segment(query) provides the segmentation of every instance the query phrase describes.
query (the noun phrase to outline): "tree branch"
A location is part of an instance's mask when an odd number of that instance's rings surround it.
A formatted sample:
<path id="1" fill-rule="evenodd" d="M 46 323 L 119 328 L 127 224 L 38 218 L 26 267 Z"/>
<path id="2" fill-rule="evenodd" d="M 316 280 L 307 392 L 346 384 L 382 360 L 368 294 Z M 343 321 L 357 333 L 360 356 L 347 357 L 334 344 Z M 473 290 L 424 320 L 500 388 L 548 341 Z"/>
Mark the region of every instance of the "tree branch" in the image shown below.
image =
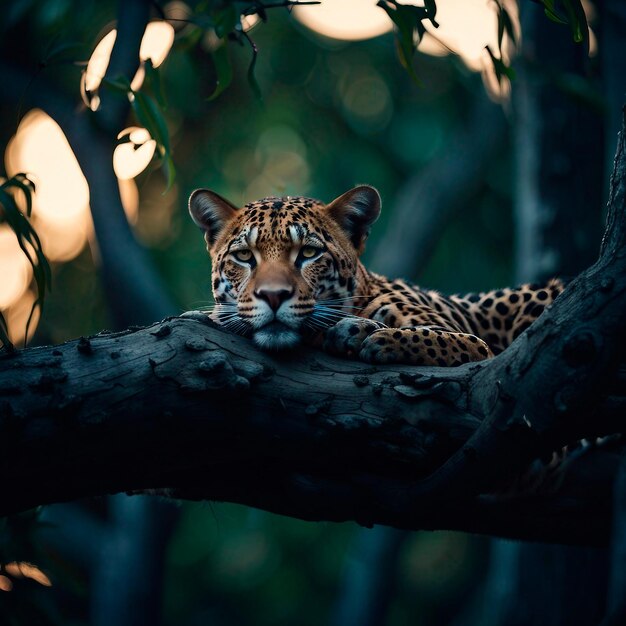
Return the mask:
<path id="1" fill-rule="evenodd" d="M 380 523 L 406 528 L 450 528 L 551 541 L 590 542 L 606 541 L 610 524 L 611 484 L 616 455 L 599 450 L 573 462 L 566 476 L 587 476 L 591 457 L 595 460 L 586 487 L 568 478 L 555 495 L 504 499 L 465 493 L 463 498 L 448 500 L 444 492 L 433 507 L 431 498 L 413 497 L 416 480 L 429 474 L 476 432 L 486 403 L 493 402 L 492 390 L 482 385 L 483 376 L 503 359 L 454 369 L 373 367 L 309 351 L 293 359 L 279 360 L 257 352 L 247 340 L 193 319 L 173 318 L 149 328 L 73 341 L 54 348 L 34 348 L 0 358 L 0 426 L 5 479 L 0 500 L 0 515 L 41 504 L 121 491 L 172 488 L 179 497 L 240 502 L 304 519 L 353 520 L 365 525 Z"/>
<path id="2" fill-rule="evenodd" d="M 560 481 L 530 495 L 505 491 L 533 459 L 580 438 L 623 432 L 624 384 L 623 342 L 626 287 L 623 192 L 626 169 L 622 132 L 613 175 L 607 231 L 599 261 L 580 275 L 528 331 L 497 358 L 456 368 L 374 367 L 306 350 L 281 359 L 257 352 L 247 339 L 225 333 L 200 314 L 195 318 L 172 318 L 148 328 L 78 340 L 53 348 L 36 348 L 0 357 L 0 451 L 6 477 L 0 497 L 0 515 L 42 504 L 107 493 L 169 488 L 183 498 L 230 500 L 310 520 L 355 520 L 364 525 L 379 523 L 405 528 L 447 528 L 555 542 L 604 543 L 609 539 L 613 481 L 620 457 L 606 448 L 574 456 L 561 467 Z"/>
<path id="3" fill-rule="evenodd" d="M 35 348 L 0 356 L 0 458 L 4 468 L 0 514 L 90 495 L 166 488 L 183 498 L 228 500 L 310 520 L 354 520 L 363 525 L 378 523 L 404 528 L 448 528 L 542 541 L 605 544 L 610 534 L 613 484 L 620 457 L 604 447 L 573 457 L 561 467 L 560 480 L 528 495 L 505 491 L 533 459 L 580 438 L 623 432 L 624 318 L 626 295 L 624 186 L 626 163 L 622 130 L 612 182 L 607 230 L 599 261 L 580 275 L 528 331 L 497 358 L 456 368 L 374 367 L 306 350 L 281 359 L 257 352 L 249 341 L 215 327 L 204 318 L 172 318 L 148 328 L 85 338 L 56 347 Z"/>

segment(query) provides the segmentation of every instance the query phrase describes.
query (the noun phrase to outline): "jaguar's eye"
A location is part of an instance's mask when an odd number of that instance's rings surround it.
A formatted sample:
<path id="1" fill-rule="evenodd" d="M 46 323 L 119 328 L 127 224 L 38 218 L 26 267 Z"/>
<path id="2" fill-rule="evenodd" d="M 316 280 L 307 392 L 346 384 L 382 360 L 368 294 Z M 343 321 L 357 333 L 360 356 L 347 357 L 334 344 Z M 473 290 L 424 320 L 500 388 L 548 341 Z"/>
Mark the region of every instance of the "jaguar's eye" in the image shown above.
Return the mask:
<path id="1" fill-rule="evenodd" d="M 253 259 L 253 252 L 249 249 L 240 249 L 232 252 L 233 255 L 238 261 L 248 263 Z"/>
<path id="2" fill-rule="evenodd" d="M 319 254 L 320 254 L 321 250 L 314 246 L 303 246 L 300 251 L 301 257 L 305 259 L 309 259 L 313 258 Z"/>

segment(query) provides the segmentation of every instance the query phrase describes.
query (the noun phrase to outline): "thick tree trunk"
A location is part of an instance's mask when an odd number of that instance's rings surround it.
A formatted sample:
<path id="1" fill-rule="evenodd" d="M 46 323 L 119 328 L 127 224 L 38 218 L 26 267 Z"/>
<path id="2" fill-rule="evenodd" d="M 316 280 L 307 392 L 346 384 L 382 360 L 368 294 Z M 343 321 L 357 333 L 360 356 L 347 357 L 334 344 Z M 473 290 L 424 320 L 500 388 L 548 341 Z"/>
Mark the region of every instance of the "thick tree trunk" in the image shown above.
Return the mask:
<path id="1" fill-rule="evenodd" d="M 520 6 L 523 18 L 523 55 L 518 68 L 519 74 L 513 91 L 515 111 L 516 200 L 515 204 L 516 264 L 517 282 L 539 282 L 555 275 L 574 276 L 595 258 L 602 217 L 602 203 L 605 181 L 603 130 L 604 118 L 590 101 L 574 96 L 568 87 L 575 81 L 594 81 L 584 47 L 573 44 L 569 30 L 547 21 L 540 6 L 525 2 Z M 493 542 L 491 556 L 491 571 L 487 583 L 483 618 L 497 626 L 525 625 L 539 623 L 555 626 L 569 626 L 597 623 L 603 614 L 606 590 L 607 553 L 601 550 L 525 543 Z M 536 584 L 539 571 L 542 583 Z"/>

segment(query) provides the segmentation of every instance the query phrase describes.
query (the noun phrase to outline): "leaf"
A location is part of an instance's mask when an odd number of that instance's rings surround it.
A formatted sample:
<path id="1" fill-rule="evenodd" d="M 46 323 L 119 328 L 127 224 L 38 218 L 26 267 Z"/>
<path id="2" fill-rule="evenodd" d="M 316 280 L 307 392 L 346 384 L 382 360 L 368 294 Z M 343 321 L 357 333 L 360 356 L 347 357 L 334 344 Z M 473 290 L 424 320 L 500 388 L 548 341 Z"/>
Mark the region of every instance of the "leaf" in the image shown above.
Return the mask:
<path id="1" fill-rule="evenodd" d="M 514 69 L 506 65 L 502 59 L 495 56 L 489 46 L 486 46 L 486 49 L 489 55 L 492 62 L 497 79 L 500 84 L 503 76 L 505 76 L 511 80 L 515 79 L 515 74 Z"/>
<path id="2" fill-rule="evenodd" d="M 127 77 L 123 75 L 120 75 L 113 78 L 103 77 L 101 82 L 116 92 L 126 94 L 130 93 L 132 91 L 131 87 L 130 82 Z"/>
<path id="3" fill-rule="evenodd" d="M 78 56 L 83 44 L 78 42 L 62 41 L 58 41 L 60 42 L 51 44 L 46 51 L 42 60 L 42 65 L 47 66 L 64 63 L 69 61 L 73 61 L 76 56 Z"/>
<path id="4" fill-rule="evenodd" d="M 23 173 L 18 173 L 4 182 L 2 186 L 6 189 L 13 187 L 20 189 L 24 194 L 26 205 L 26 215 L 30 217 L 32 210 L 32 194 L 35 190 L 35 184 Z"/>
<path id="5" fill-rule="evenodd" d="M 436 0 L 424 0 L 424 3 L 429 19 L 435 28 L 439 28 L 439 23 L 435 19 L 437 11 Z"/>
<path id="6" fill-rule="evenodd" d="M 154 67 L 151 59 L 147 59 L 144 63 L 144 66 L 146 75 L 146 79 L 158 104 L 163 110 L 167 110 L 167 104 L 162 86 L 159 70 Z"/>
<path id="7" fill-rule="evenodd" d="M 14 347 L 8 336 L 8 327 L 5 318 L 0 310 L 0 342 L 7 350 L 12 351 Z"/>
<path id="8" fill-rule="evenodd" d="M 233 74 L 232 67 L 228 50 L 227 42 L 225 41 L 213 52 L 212 56 L 217 76 L 216 88 L 212 94 L 207 99 L 209 102 L 215 99 L 232 83 Z"/>
<path id="9" fill-rule="evenodd" d="M 251 88 L 257 99 L 262 100 L 262 95 L 261 90 L 256 79 L 255 72 L 255 68 L 257 60 L 258 54 L 258 50 L 256 46 L 248 36 L 247 38 L 252 48 L 253 55 L 250 63 L 248 68 L 247 75 L 248 82 Z"/>
<path id="10" fill-rule="evenodd" d="M 503 24 L 504 30 L 514 45 L 517 45 L 517 39 L 514 26 L 510 16 L 508 12 L 505 7 L 501 7 L 500 16 Z"/>
<path id="11" fill-rule="evenodd" d="M 175 167 L 171 155 L 169 132 L 167 125 L 160 109 L 156 101 L 149 96 L 141 92 L 133 92 L 132 107 L 141 125 L 149 132 L 151 136 L 157 143 L 161 158 L 161 166 L 163 170 L 167 181 L 165 193 L 171 189 L 175 179 Z"/>
<path id="12" fill-rule="evenodd" d="M 153 139 L 155 139 L 162 153 L 163 157 L 170 153 L 170 149 L 169 132 L 164 118 L 156 102 L 149 96 L 141 92 L 133 92 L 132 107 L 138 120 L 143 127 L 147 129 Z"/>
<path id="13" fill-rule="evenodd" d="M 168 192 L 172 187 L 175 181 L 176 177 L 176 171 L 174 163 L 171 156 L 167 156 L 163 161 L 162 167 L 166 178 L 166 188 L 164 194 Z"/>
<path id="14" fill-rule="evenodd" d="M 7 190 L 13 188 L 19 189 L 25 193 L 27 205 L 27 213 L 30 214 L 32 207 L 32 199 L 31 195 L 34 190 L 34 185 L 25 174 L 20 173 L 10 178 L 0 185 L 0 205 L 4 210 L 4 220 L 14 232 L 19 246 L 33 268 L 33 274 L 37 288 L 37 297 L 32 306 L 26 326 L 26 337 L 36 307 L 43 309 L 46 290 L 50 291 L 51 279 L 51 272 L 49 264 L 43 252 L 40 239 L 27 218 L 20 211 L 13 196 Z M 7 347 L 11 345 L 7 333 L 6 322 L 3 317 L 0 323 L 0 338 Z"/>
<path id="15" fill-rule="evenodd" d="M 562 0 L 574 41 L 578 43 L 583 43 L 588 55 L 589 49 L 589 29 L 584 9 L 580 0 Z"/>
<path id="16" fill-rule="evenodd" d="M 376 5 L 381 7 L 387 14 L 396 26 L 396 43 L 400 60 L 412 79 L 416 84 L 421 85 L 421 82 L 415 72 L 413 65 L 413 58 L 416 50 L 415 39 L 415 33 L 419 32 L 419 28 L 423 19 L 429 19 L 426 8 L 399 4 L 394 0 L 379 0 Z"/>
<path id="17" fill-rule="evenodd" d="M 216 34 L 220 39 L 224 37 L 234 30 L 239 25 L 241 20 L 240 15 L 235 3 L 228 3 L 225 7 L 214 14 L 214 25 Z"/>

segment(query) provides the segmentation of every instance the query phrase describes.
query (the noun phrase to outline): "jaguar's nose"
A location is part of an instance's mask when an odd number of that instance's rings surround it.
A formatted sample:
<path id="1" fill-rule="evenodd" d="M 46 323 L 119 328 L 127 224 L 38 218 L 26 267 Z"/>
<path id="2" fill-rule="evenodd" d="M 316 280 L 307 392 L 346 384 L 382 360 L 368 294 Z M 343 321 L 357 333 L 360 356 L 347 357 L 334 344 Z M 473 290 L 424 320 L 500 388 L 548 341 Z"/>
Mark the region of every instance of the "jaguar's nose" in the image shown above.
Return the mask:
<path id="1" fill-rule="evenodd" d="M 293 295 L 294 291 L 293 289 L 278 288 L 278 289 L 265 288 L 254 291 L 254 296 L 267 302 L 271 309 L 275 312 L 278 310 L 282 303 L 289 299 Z"/>

